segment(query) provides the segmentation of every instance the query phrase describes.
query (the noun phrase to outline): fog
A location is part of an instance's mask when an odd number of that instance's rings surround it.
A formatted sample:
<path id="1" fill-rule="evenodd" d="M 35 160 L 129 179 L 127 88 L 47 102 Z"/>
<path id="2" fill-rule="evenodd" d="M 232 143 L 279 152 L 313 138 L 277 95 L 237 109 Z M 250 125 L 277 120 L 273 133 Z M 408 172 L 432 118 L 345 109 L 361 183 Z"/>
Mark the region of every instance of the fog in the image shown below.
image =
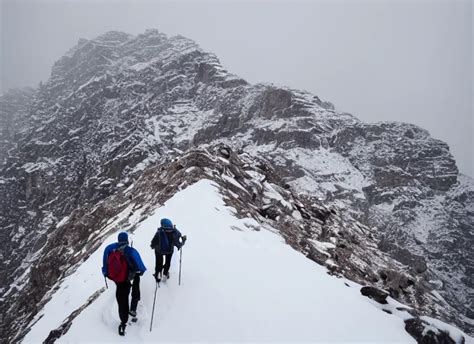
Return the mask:
<path id="1" fill-rule="evenodd" d="M 473 70 L 472 65 L 473 49 L 472 2 L 467 0 L 425 1 L 370 0 L 320 1 L 206 1 L 147 2 L 143 1 L 19 1 L 1 0 L 1 59 L 0 92 L 13 87 L 36 86 L 40 80 L 47 80 L 52 64 L 58 59 L 82 37 L 91 39 L 109 30 L 119 30 L 136 34 L 153 27 L 169 35 L 181 34 L 194 40 L 204 49 L 215 53 L 227 69 L 252 83 L 269 82 L 306 90 L 334 103 L 337 109 L 351 113 L 364 121 L 402 121 L 416 124 L 430 131 L 431 135 L 448 143 L 462 173 L 474 176 Z"/>

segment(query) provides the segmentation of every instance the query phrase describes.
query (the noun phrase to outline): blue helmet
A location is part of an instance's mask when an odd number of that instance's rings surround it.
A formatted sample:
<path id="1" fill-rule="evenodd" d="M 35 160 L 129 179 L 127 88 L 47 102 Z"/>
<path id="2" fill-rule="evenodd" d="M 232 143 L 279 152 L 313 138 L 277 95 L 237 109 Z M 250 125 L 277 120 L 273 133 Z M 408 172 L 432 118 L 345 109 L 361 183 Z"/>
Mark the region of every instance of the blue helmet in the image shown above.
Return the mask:
<path id="1" fill-rule="evenodd" d="M 160 220 L 161 227 L 166 228 L 173 228 L 173 226 L 172 221 L 166 218 L 164 218 Z"/>
<path id="2" fill-rule="evenodd" d="M 118 239 L 118 243 L 124 244 L 125 243 L 129 244 L 128 243 L 128 234 L 125 232 L 121 232 L 120 234 L 119 232 Z"/>

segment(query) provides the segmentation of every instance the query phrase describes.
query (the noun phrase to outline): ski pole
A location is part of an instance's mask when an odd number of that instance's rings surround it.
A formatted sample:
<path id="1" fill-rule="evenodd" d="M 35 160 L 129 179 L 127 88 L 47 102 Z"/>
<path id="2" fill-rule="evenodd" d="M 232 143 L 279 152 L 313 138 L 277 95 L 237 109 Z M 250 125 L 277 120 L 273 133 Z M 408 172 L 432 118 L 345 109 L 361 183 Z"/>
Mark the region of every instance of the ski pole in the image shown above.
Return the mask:
<path id="1" fill-rule="evenodd" d="M 182 259 L 182 255 L 183 247 L 181 247 L 180 252 L 180 259 L 179 274 L 179 287 L 181 283 L 181 271 Z"/>
<path id="2" fill-rule="evenodd" d="M 107 281 L 105 276 L 104 275 L 105 286 L 106 284 L 106 289 L 108 289 L 108 286 Z"/>
<path id="3" fill-rule="evenodd" d="M 153 304 L 151 320 L 150 327 L 150 331 L 151 333 L 152 329 L 154 313 L 156 298 L 157 290 L 158 286 L 158 282 L 156 282 L 156 284 L 154 296 L 154 300 Z"/>

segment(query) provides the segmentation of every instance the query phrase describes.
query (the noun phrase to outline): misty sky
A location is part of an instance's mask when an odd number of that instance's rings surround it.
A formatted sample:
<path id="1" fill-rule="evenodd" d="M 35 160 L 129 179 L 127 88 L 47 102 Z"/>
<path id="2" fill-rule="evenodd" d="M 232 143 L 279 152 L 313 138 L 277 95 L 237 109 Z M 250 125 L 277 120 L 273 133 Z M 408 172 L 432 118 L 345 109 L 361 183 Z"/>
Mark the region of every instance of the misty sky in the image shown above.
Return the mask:
<path id="1" fill-rule="evenodd" d="M 85 0 L 41 1 L 1 0 L 1 58 L 0 91 L 13 87 L 34 86 L 48 78 L 52 64 L 58 59 L 82 37 L 91 39 L 109 30 L 119 30 L 136 34 L 148 28 L 156 28 L 169 35 L 181 34 L 195 40 L 203 49 L 216 53 L 225 68 L 252 83 L 269 82 L 306 90 L 334 103 L 337 109 L 349 112 L 368 122 L 388 120 L 410 122 L 429 130 L 432 136 L 448 142 L 462 172 L 474 176 L 473 70 L 472 66 L 473 50 L 472 2 L 468 0 L 422 1 L 418 0 L 270 1 L 168 1 L 89 1 Z"/>

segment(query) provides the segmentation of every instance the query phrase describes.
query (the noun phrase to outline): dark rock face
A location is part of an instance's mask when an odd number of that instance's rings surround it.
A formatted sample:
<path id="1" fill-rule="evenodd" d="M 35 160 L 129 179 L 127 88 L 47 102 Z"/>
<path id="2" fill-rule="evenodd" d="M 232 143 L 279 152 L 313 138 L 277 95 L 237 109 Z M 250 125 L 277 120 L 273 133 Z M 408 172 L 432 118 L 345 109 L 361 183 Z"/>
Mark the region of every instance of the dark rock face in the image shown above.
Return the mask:
<path id="1" fill-rule="evenodd" d="M 405 329 L 412 337 L 416 339 L 418 343 L 425 344 L 455 344 L 456 342 L 451 338 L 447 332 L 443 331 L 439 331 L 435 332 L 431 329 L 430 329 L 428 324 L 419 318 L 413 318 L 405 321 Z M 461 343 L 462 344 L 465 342 L 464 337 Z"/>
<path id="2" fill-rule="evenodd" d="M 352 163 L 360 163 L 362 159 L 368 159 L 371 164 L 361 171 L 374 177 L 377 187 L 382 188 L 390 188 L 400 186 L 411 186 L 418 182 L 427 186 L 434 190 L 446 191 L 457 182 L 458 171 L 454 160 L 450 154 L 448 146 L 443 142 L 431 138 L 427 132 L 412 125 L 400 123 L 381 123 L 377 125 L 361 124 L 344 129 L 335 137 L 332 143 L 336 150 L 349 157 Z M 359 156 L 354 155 L 356 149 Z M 360 153 L 364 154 L 361 158 Z"/>
<path id="3" fill-rule="evenodd" d="M 9 151 L 14 149 L 18 138 L 19 132 L 25 125 L 28 121 L 29 115 L 29 107 L 36 92 L 32 89 L 24 89 L 22 90 L 10 90 L 0 97 L 0 169 L 7 163 L 7 159 L 9 156 Z"/>
<path id="4" fill-rule="evenodd" d="M 168 184 L 172 175 L 176 183 L 189 182 L 205 175 L 200 169 L 206 167 L 213 171 L 212 178 L 228 173 L 238 181 L 249 180 L 244 203 L 228 198 L 242 214 L 250 213 L 261 221 L 267 221 L 280 230 L 288 243 L 337 275 L 341 275 L 363 284 L 389 290 L 391 295 L 425 313 L 456 324 L 467 331 L 471 330 L 460 313 L 472 319 L 472 301 L 469 297 L 474 289 L 472 247 L 474 243 L 474 184 L 471 179 L 460 175 L 446 144 L 430 137 L 426 131 L 412 125 L 397 123 L 364 124 L 349 114 L 337 112 L 332 105 L 306 92 L 267 85 L 252 85 L 225 70 L 214 55 L 204 52 L 192 41 L 180 36 L 170 38 L 153 29 L 135 37 L 121 32 L 109 32 L 93 40 L 82 40 L 54 65 L 50 80 L 37 90 L 13 91 L 0 96 L 0 194 L 0 238 L 4 244 L 0 252 L 1 309 L 22 309 L 24 317 L 11 318 L 6 311 L 0 322 L 5 338 L 17 338 L 44 302 L 49 290 L 89 253 L 71 257 L 70 245 L 80 244 L 92 251 L 106 232 L 106 224 L 132 197 L 139 202 L 156 194 L 162 201 L 178 190 L 178 186 Z M 154 174 L 159 176 L 138 194 L 128 195 L 123 191 Z M 204 151 L 187 155 L 182 152 L 197 147 L 213 147 L 224 143 L 217 158 Z M 289 203 L 265 195 L 265 188 L 275 190 Z M 88 239 L 94 228 L 103 228 L 97 240 Z M 234 184 L 228 183 L 222 187 L 239 193 Z M 186 173 L 187 167 L 196 167 L 200 173 Z M 437 290 L 441 296 L 434 297 L 431 290 Z"/>
<path id="5" fill-rule="evenodd" d="M 373 287 L 367 286 L 361 288 L 361 294 L 370 298 L 381 304 L 387 304 L 386 298 L 390 295 L 389 294 L 379 289 Z"/>
<path id="6" fill-rule="evenodd" d="M 421 274 L 427 270 L 426 260 L 421 256 L 413 254 L 408 250 L 404 248 L 401 248 L 391 243 L 383 240 L 379 242 L 378 247 L 382 250 L 391 254 L 396 260 L 413 269 L 415 273 Z"/>

